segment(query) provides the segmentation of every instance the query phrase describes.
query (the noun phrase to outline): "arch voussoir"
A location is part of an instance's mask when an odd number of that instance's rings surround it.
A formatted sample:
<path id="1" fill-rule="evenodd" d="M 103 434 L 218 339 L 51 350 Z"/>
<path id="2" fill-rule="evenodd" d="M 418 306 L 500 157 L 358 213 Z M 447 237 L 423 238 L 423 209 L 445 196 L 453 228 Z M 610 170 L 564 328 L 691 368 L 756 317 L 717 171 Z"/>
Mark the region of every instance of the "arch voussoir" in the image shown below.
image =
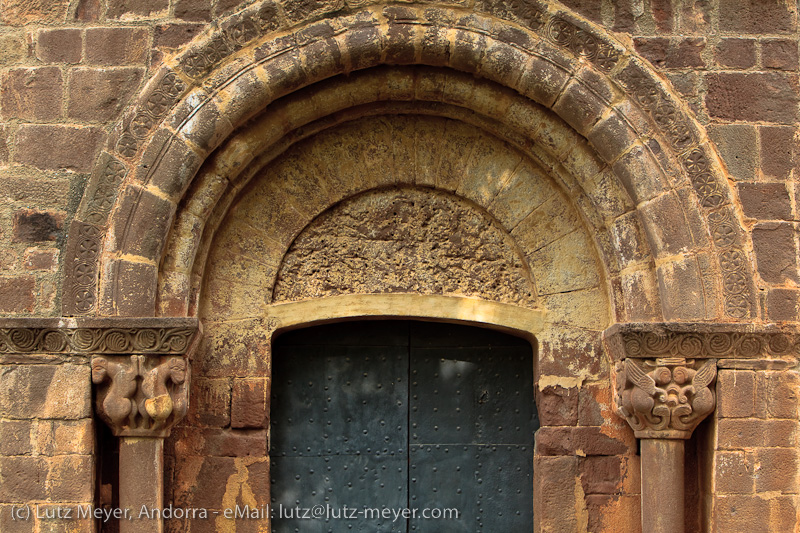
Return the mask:
<path id="1" fill-rule="evenodd" d="M 97 183 L 118 160 L 124 171 L 120 186 L 139 185 L 148 194 L 170 202 L 172 213 L 159 219 L 172 221 L 175 210 L 204 160 L 235 130 L 279 98 L 331 76 L 390 63 L 446 66 L 492 80 L 549 107 L 595 147 L 599 155 L 613 170 L 638 205 L 684 184 L 692 184 L 693 197 L 678 195 L 682 202 L 697 202 L 702 208 L 701 224 L 707 229 L 711 215 L 731 202 L 721 167 L 703 132 L 669 90 L 634 55 L 591 24 L 568 13 L 531 6 L 508 8 L 491 7 L 489 15 L 462 12 L 457 8 L 402 6 L 367 6 L 321 22 L 299 23 L 298 15 L 281 11 L 281 26 L 269 21 L 268 1 L 250 7 L 221 23 L 218 29 L 198 39 L 155 76 L 111 137 L 112 149 L 104 156 L 92 180 Z M 143 247 L 120 238 L 122 227 L 144 219 L 153 209 L 150 204 L 128 209 L 131 194 L 118 195 L 110 229 L 105 226 L 102 213 L 94 218 L 99 235 L 108 231 L 103 258 L 91 266 L 112 284 L 101 291 L 113 295 L 121 279 L 108 274 L 123 257 L 138 257 L 158 265 L 170 229 L 159 224 L 150 237 L 163 245 Z M 734 274 L 721 267 L 707 268 L 700 278 L 714 277 L 725 294 L 719 313 L 738 319 L 755 315 L 751 266 L 746 261 Z M 746 254 L 745 232 L 734 232 L 734 242 L 721 250 L 713 240 L 707 255 L 719 261 L 722 253 Z M 91 184 L 75 224 L 88 223 L 100 189 Z M 80 236 L 77 230 L 70 235 L 66 272 L 73 272 Z M 77 305 L 72 295 L 64 301 L 69 314 L 98 312 L 95 303 Z M 744 275 L 749 281 L 745 285 L 725 281 Z M 521 72 L 507 67 L 517 62 L 526 66 Z M 68 274 L 71 295 L 76 281 Z M 662 290 L 670 290 L 671 284 L 662 279 Z M 685 316 L 678 305 L 674 318 Z M 712 316 L 717 311 L 704 310 L 703 315 Z M 150 302 L 139 311 L 150 312 Z M 293 129 L 287 125 L 278 136 Z M 737 216 L 727 223 L 738 224 Z"/>

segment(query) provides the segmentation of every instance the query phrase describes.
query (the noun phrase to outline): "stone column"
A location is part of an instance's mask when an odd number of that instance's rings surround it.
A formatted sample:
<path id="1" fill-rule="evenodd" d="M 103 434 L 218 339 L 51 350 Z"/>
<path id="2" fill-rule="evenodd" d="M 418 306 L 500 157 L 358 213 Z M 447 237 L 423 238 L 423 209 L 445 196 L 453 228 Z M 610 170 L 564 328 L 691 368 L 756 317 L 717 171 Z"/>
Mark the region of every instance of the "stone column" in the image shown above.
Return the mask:
<path id="1" fill-rule="evenodd" d="M 635 436 L 641 440 L 641 479 L 642 531 L 653 533 L 684 533 L 684 440 L 689 439 L 694 429 L 715 407 L 715 394 L 711 386 L 716 377 L 716 360 L 695 360 L 678 357 L 665 357 L 650 359 L 625 359 L 616 364 L 616 402 L 620 416 L 624 417 L 634 430 Z"/>
<path id="2" fill-rule="evenodd" d="M 189 368 L 186 360 L 181 357 L 168 357 L 133 355 L 95 357 L 92 361 L 92 381 L 97 385 L 96 412 L 110 427 L 115 435 L 120 437 L 119 462 L 119 491 L 120 507 L 129 510 L 133 520 L 120 519 L 120 533 L 148 533 L 164 531 L 160 513 L 163 508 L 163 439 L 168 436 L 172 427 L 185 416 L 188 406 Z"/>

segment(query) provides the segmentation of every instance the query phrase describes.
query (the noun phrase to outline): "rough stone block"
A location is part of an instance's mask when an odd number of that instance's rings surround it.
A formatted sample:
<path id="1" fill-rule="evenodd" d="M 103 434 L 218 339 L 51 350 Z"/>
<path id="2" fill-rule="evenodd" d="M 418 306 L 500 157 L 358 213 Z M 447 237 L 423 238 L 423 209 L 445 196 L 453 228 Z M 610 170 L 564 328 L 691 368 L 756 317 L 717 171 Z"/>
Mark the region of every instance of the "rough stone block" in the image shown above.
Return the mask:
<path id="1" fill-rule="evenodd" d="M 237 429 L 207 428 L 203 429 L 188 427 L 173 431 L 174 454 L 178 456 L 185 456 L 189 455 L 202 456 L 231 457 L 263 457 L 267 455 L 267 434 L 266 429 L 253 429 L 243 430 Z"/>
<path id="2" fill-rule="evenodd" d="M 746 449 L 758 447 L 796 447 L 798 435 L 798 422 L 794 420 L 754 419 L 723 419 L 718 421 L 718 447 L 722 449 Z"/>
<path id="3" fill-rule="evenodd" d="M 7 120 L 15 118 L 39 121 L 57 120 L 61 114 L 62 75 L 59 67 L 36 67 L 34 68 L 16 68 L 8 70 L 0 78 L 0 105 L 2 109 L 2 117 Z"/>
<path id="4" fill-rule="evenodd" d="M 81 419 L 91 416 L 90 368 L 86 365 L 63 364 L 57 365 L 43 365 L 26 365 L 0 366 L 0 416 L 19 419 L 42 418 Z"/>
<path id="5" fill-rule="evenodd" d="M 581 484 L 583 488 L 584 494 L 618 494 L 622 486 L 622 462 L 620 456 L 592 456 L 579 459 Z"/>
<path id="6" fill-rule="evenodd" d="M 762 50 L 762 63 L 765 68 L 788 71 L 793 71 L 798 69 L 798 45 L 797 41 L 789 40 L 766 40 L 761 42 Z"/>
<path id="7" fill-rule="evenodd" d="M 777 492 L 798 493 L 798 451 L 794 448 L 761 448 L 755 450 L 755 461 L 758 466 L 754 476 L 756 492 Z"/>
<path id="8" fill-rule="evenodd" d="M 717 147 L 730 173 L 738 179 L 754 179 L 758 163 L 756 127 L 748 125 L 723 125 L 708 127 L 709 136 Z"/>
<path id="9" fill-rule="evenodd" d="M 204 335 L 198 347 L 194 360 L 196 374 L 210 378 L 215 377 L 225 378 L 230 377 L 267 376 L 270 347 L 270 336 L 267 330 L 267 325 L 259 318 L 226 323 L 218 323 L 204 322 Z"/>
<path id="10" fill-rule="evenodd" d="M 779 178 L 785 178 L 789 177 L 797 162 L 796 152 L 797 150 L 795 136 L 796 132 L 794 127 L 786 126 L 760 126 L 759 130 L 760 138 L 760 150 L 761 170 L 764 175 Z"/>
<path id="11" fill-rule="evenodd" d="M 703 319 L 706 315 L 706 305 L 703 281 L 699 264 L 696 257 L 689 255 L 676 260 L 664 263 L 657 267 L 656 271 L 663 315 L 666 320 L 682 320 Z"/>
<path id="12" fill-rule="evenodd" d="M 770 320 L 775 321 L 797 321 L 799 316 L 798 311 L 798 302 L 800 302 L 800 291 L 793 289 L 776 289 L 771 289 L 767 292 L 766 301 L 767 314 Z"/>
<path id="13" fill-rule="evenodd" d="M 86 61 L 93 64 L 112 66 L 116 65 L 143 64 L 146 60 L 150 51 L 148 31 L 144 28 L 106 27 L 96 27 L 86 29 L 85 39 Z"/>
<path id="14" fill-rule="evenodd" d="M 230 379 L 216 379 L 198 378 L 192 381 L 192 391 L 188 417 L 192 424 L 198 424 L 203 426 L 224 427 L 230 425 L 231 387 Z"/>
<path id="15" fill-rule="evenodd" d="M 783 123 L 781 124 L 793 124 L 797 119 L 797 107 L 799 90 L 797 78 L 783 73 L 714 73 L 705 75 L 708 90 L 705 100 L 708 111 L 711 116 L 722 120 Z"/>
<path id="16" fill-rule="evenodd" d="M 233 383 L 233 389 L 231 403 L 231 428 L 264 428 L 268 426 L 268 394 L 269 388 L 267 379 L 235 379 Z"/>
<path id="17" fill-rule="evenodd" d="M 539 531 L 579 531 L 578 518 L 575 512 L 577 503 L 575 489 L 579 474 L 577 457 L 534 457 L 534 492 L 537 496 L 534 500 L 534 530 Z"/>
<path id="18" fill-rule="evenodd" d="M 752 39 L 727 38 L 721 40 L 714 51 L 715 60 L 718 65 L 725 67 L 737 69 L 746 69 L 755 65 L 756 59 L 756 41 Z"/>
<path id="19" fill-rule="evenodd" d="M 720 417 L 745 418 L 754 416 L 755 412 L 756 384 L 755 373 L 750 371 L 722 370 L 718 373 L 717 393 L 718 411 Z"/>
<path id="20" fill-rule="evenodd" d="M 579 389 L 575 388 L 565 388 L 558 385 L 554 386 L 547 386 L 542 390 L 538 390 L 536 404 L 539 416 L 541 426 L 576 426 L 578 418 L 578 411 Z"/>
<path id="21" fill-rule="evenodd" d="M 24 313 L 29 313 L 33 312 L 36 300 L 34 293 L 35 289 L 35 279 L 31 276 L 21 276 L 17 277 L 0 277 L 0 312 L 9 314 Z"/>
<path id="22" fill-rule="evenodd" d="M 75 64 L 81 62 L 82 52 L 82 31 L 77 28 L 60 28 L 58 29 L 47 29 L 39 30 L 36 34 L 36 42 L 35 49 L 36 57 L 43 62 L 48 63 L 60 63 Z"/>
<path id="23" fill-rule="evenodd" d="M 551 109 L 576 130 L 583 135 L 587 134 L 610 105 L 597 96 L 583 84 L 577 81 L 573 81 L 567 85 Z"/>
<path id="24" fill-rule="evenodd" d="M 84 419 L 76 421 L 44 420 L 39 422 L 36 437 L 38 454 L 46 455 L 91 455 L 94 450 L 94 427 L 91 419 Z"/>
<path id="25" fill-rule="evenodd" d="M 537 453 L 543 456 L 568 455 L 590 456 L 595 455 L 620 455 L 629 451 L 626 443 L 611 437 L 603 433 L 600 427 L 590 427 L 543 427 L 538 430 L 536 436 L 536 447 Z"/>
<path id="26" fill-rule="evenodd" d="M 48 464 L 43 457 L 0 457 L 0 503 L 19 503 L 26 504 L 32 501 L 45 500 L 48 496 L 47 488 L 44 482 L 48 475 Z"/>
<path id="27" fill-rule="evenodd" d="M 21 25 L 33 22 L 40 24 L 56 23 L 63 22 L 65 19 L 69 5 L 69 0 L 3 0 L 0 4 L 0 18 L 5 24 L 14 25 Z"/>
<path id="28" fill-rule="evenodd" d="M 154 16 L 163 11 L 165 15 L 169 5 L 169 0 L 108 0 L 108 6 L 106 12 L 106 16 L 110 18 L 121 18 L 125 15 Z"/>
<path id="29" fill-rule="evenodd" d="M 49 249 L 29 248 L 24 252 L 23 259 L 23 266 L 26 270 L 55 271 L 58 267 L 58 263 L 59 249 Z"/>
<path id="30" fill-rule="evenodd" d="M 767 372 L 764 374 L 767 384 L 767 397 L 768 403 L 767 408 L 769 416 L 775 418 L 779 418 L 798 419 L 798 400 L 800 397 L 800 377 L 796 371 L 784 371 L 782 372 Z"/>
<path id="31" fill-rule="evenodd" d="M 176 18 L 193 21 L 211 21 L 211 16 L 212 0 L 177 0 L 174 5 L 174 13 Z"/>
<path id="32" fill-rule="evenodd" d="M 13 240 L 16 242 L 37 242 L 56 241 L 61 235 L 65 215 L 61 212 L 44 212 L 26 209 L 15 212 L 13 224 L 14 231 Z"/>
<path id="33" fill-rule="evenodd" d="M 618 159 L 612 166 L 614 172 L 625 188 L 635 204 L 637 205 L 656 196 L 665 190 L 665 179 L 661 170 L 656 162 L 647 149 L 642 146 L 636 146 Z"/>
<path id="34" fill-rule="evenodd" d="M 797 263 L 797 254 L 794 236 L 795 228 L 791 223 L 783 222 L 769 222 L 756 225 L 752 231 L 752 236 L 758 271 L 764 281 L 771 283 L 781 283 L 787 281 L 799 282 Z"/>
<path id="35" fill-rule="evenodd" d="M 136 68 L 103 69 L 87 68 L 73 69 L 70 73 L 70 81 L 67 104 L 67 117 L 85 122 L 109 122 L 116 118 L 127 104 L 134 91 L 139 87 L 143 73 L 142 69 Z"/>
<path id="36" fill-rule="evenodd" d="M 759 220 L 792 220 L 792 209 L 791 200 L 785 184 L 781 183 L 738 183 L 737 188 L 745 215 Z"/>
<path id="37" fill-rule="evenodd" d="M 31 422 L 26 420 L 0 420 L 0 456 L 29 455 L 33 450 L 31 439 Z"/>
<path id="38" fill-rule="evenodd" d="M 667 193 L 644 203 L 640 206 L 639 215 L 648 237 L 649 248 L 656 258 L 672 256 L 688 252 L 692 247 L 692 238 L 680 200 L 675 193 Z"/>
<path id="39" fill-rule="evenodd" d="M 796 28 L 796 12 L 791 5 L 781 2 L 764 2 L 760 0 L 720 0 L 718 4 L 719 16 L 719 27 L 721 31 L 759 34 L 764 33 L 788 33 Z"/>
<path id="40" fill-rule="evenodd" d="M 67 502 L 92 502 L 94 483 L 94 457 L 86 455 L 68 455 L 49 458 L 49 469 L 45 484 L 50 501 Z"/>
<path id="41" fill-rule="evenodd" d="M 754 492 L 755 483 L 754 474 L 755 469 L 753 453 L 741 451 L 731 452 L 720 452 L 715 453 L 715 472 L 716 488 L 718 492 L 726 494 L 750 494 Z"/>
<path id="42" fill-rule="evenodd" d="M 72 170 L 78 172 L 87 172 L 91 171 L 97 153 L 105 137 L 105 133 L 101 129 L 92 127 L 79 127 L 55 125 L 22 124 L 19 128 L 17 134 L 17 148 L 15 158 L 17 162 L 43 169 L 60 170 Z"/>

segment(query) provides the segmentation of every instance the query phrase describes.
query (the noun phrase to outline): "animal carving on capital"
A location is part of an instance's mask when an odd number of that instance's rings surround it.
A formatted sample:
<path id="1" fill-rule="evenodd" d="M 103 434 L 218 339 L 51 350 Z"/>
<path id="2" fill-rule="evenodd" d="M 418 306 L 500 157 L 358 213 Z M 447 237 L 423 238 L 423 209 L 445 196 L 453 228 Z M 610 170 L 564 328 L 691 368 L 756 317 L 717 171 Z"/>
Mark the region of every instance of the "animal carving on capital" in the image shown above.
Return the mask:
<path id="1" fill-rule="evenodd" d="M 716 363 L 712 360 L 701 362 L 679 358 L 664 358 L 636 360 L 630 358 L 616 364 L 616 394 L 615 399 L 618 414 L 627 420 L 638 438 L 667 438 L 688 439 L 698 424 L 714 410 L 716 402 L 712 384 L 716 377 Z"/>
<path id="2" fill-rule="evenodd" d="M 109 426 L 116 436 L 167 437 L 173 426 L 185 416 L 188 408 L 188 383 L 189 369 L 186 361 L 178 356 L 155 361 L 143 355 L 95 357 L 92 361 L 92 381 L 97 386 L 96 407 L 98 414 Z"/>

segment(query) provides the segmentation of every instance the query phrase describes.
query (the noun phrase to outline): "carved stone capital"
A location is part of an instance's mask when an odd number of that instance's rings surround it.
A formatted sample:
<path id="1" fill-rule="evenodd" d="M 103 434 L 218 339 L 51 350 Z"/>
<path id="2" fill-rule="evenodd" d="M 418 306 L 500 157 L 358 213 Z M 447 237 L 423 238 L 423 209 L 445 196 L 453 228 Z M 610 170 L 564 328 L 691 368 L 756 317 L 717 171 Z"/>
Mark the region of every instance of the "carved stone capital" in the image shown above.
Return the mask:
<path id="1" fill-rule="evenodd" d="M 168 437 L 172 427 L 184 417 L 188 408 L 189 372 L 188 362 L 180 357 L 150 357 L 142 355 L 125 356 L 99 356 L 92 359 L 92 380 L 96 387 L 96 412 L 110 426 L 115 436 L 156 437 Z"/>
<path id="2" fill-rule="evenodd" d="M 616 363 L 616 392 L 615 399 L 618 414 L 627 420 L 633 429 L 637 438 L 688 439 L 696 427 L 715 407 L 715 393 L 712 385 L 717 373 L 715 360 L 694 360 L 677 357 L 650 359 L 626 359 Z"/>

